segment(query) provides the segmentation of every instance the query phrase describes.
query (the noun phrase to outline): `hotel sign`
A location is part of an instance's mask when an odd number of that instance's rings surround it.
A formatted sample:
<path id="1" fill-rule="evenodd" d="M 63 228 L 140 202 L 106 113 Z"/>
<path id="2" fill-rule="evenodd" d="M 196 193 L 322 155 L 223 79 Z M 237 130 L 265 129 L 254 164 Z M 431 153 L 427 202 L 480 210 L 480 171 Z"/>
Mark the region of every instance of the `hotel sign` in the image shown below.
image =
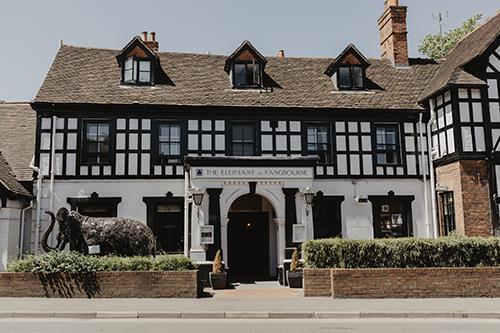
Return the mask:
<path id="1" fill-rule="evenodd" d="M 210 179 L 305 179 L 314 177 L 313 168 L 303 167 L 296 168 L 292 167 L 193 167 L 191 170 L 191 178 Z"/>

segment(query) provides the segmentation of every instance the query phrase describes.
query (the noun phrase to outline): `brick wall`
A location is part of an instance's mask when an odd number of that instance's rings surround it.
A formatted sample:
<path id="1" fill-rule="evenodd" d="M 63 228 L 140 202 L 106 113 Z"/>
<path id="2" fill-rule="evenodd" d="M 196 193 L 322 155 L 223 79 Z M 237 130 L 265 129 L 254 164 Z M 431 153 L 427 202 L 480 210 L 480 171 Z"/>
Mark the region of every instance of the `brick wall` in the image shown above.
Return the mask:
<path id="1" fill-rule="evenodd" d="M 488 174 L 486 162 L 481 160 L 462 160 L 442 166 L 436 168 L 436 179 L 439 189 L 445 189 L 453 192 L 454 199 L 456 227 L 459 234 L 464 234 L 468 236 L 490 236 L 492 228 L 489 186 L 488 179 Z M 440 222 L 442 225 L 442 211 L 440 206 Z"/>
<path id="2" fill-rule="evenodd" d="M 426 268 L 404 269 L 305 269 L 304 274 L 304 293 L 305 297 L 324 296 L 338 298 L 428 298 L 435 297 L 439 298 L 452 297 L 500 297 L 500 267 L 483 267 L 481 268 Z"/>
<path id="3" fill-rule="evenodd" d="M 79 275 L 75 276 L 70 276 L 66 274 L 48 275 L 29 273 L 0 273 L 0 297 L 39 297 L 72 298 L 178 298 L 195 298 L 200 296 L 202 289 L 198 282 L 198 271 L 187 271 L 147 272 L 99 272 L 86 276 Z"/>

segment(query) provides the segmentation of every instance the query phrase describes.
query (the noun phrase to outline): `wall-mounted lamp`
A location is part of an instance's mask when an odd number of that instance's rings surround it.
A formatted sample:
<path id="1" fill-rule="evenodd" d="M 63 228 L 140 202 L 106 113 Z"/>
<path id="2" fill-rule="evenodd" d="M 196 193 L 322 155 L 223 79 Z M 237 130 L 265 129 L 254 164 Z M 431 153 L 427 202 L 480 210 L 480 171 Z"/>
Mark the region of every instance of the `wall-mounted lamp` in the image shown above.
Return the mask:
<path id="1" fill-rule="evenodd" d="M 196 206 L 201 206 L 203 199 L 204 195 L 204 191 L 197 188 L 192 190 L 191 191 L 193 201 Z"/>
<path id="2" fill-rule="evenodd" d="M 306 204 L 308 205 L 312 205 L 314 199 L 315 193 L 308 188 L 306 188 L 302 193 L 303 196 Z"/>

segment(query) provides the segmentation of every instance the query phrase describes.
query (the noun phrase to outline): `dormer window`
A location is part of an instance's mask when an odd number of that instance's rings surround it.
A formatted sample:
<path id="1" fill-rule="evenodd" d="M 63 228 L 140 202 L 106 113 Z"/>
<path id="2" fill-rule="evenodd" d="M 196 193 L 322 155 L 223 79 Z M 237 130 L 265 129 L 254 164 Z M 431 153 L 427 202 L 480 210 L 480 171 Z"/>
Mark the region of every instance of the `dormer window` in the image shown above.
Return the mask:
<path id="1" fill-rule="evenodd" d="M 252 45 L 249 41 L 244 41 L 226 60 L 224 70 L 228 73 L 232 88 L 238 89 L 253 88 L 263 88 L 263 81 L 264 69 L 267 61 Z"/>
<path id="2" fill-rule="evenodd" d="M 362 66 L 340 66 L 338 69 L 337 78 L 338 88 L 342 90 L 343 89 L 347 90 L 354 89 L 364 89 L 364 72 Z"/>
<path id="3" fill-rule="evenodd" d="M 329 66 L 325 71 L 325 74 L 332 78 L 335 90 L 361 90 L 366 88 L 366 70 L 370 65 L 369 61 L 366 59 L 354 45 L 350 44 Z"/>
<path id="4" fill-rule="evenodd" d="M 262 76 L 259 63 L 251 62 L 238 62 L 234 63 L 233 70 L 233 82 L 234 86 L 238 88 L 253 87 L 259 87 L 262 81 L 261 76 Z"/>
<path id="5" fill-rule="evenodd" d="M 142 60 L 131 57 L 124 60 L 123 73 L 123 82 L 132 84 L 136 83 L 143 84 L 151 84 L 151 60 Z"/>

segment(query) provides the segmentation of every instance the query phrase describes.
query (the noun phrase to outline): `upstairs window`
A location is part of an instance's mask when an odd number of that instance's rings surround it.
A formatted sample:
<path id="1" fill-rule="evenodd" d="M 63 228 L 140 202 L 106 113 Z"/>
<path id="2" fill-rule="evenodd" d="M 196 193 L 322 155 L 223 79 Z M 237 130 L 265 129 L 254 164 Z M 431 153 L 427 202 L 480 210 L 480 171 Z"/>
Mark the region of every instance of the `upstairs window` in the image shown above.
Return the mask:
<path id="1" fill-rule="evenodd" d="M 233 64 L 233 81 L 234 87 L 239 88 L 248 88 L 257 87 L 261 86 L 262 79 L 261 78 L 261 67 L 259 63 L 253 62 L 238 62 Z"/>
<path id="2" fill-rule="evenodd" d="M 255 126 L 252 124 L 232 124 L 232 152 L 233 156 L 254 156 L 256 151 L 255 146 Z"/>
<path id="3" fill-rule="evenodd" d="M 123 73 L 123 82 L 130 84 L 151 84 L 152 80 L 151 67 L 151 60 L 142 60 L 131 57 L 124 60 Z"/>
<path id="4" fill-rule="evenodd" d="M 82 162 L 86 164 L 108 164 L 111 162 L 110 145 L 110 126 L 109 122 L 86 122 L 84 126 L 84 130 L 83 151 Z"/>
<path id="5" fill-rule="evenodd" d="M 364 89 L 363 68 L 360 66 L 340 66 L 338 70 L 337 79 L 339 89 L 348 90 Z"/>
<path id="6" fill-rule="evenodd" d="M 398 127 L 397 125 L 382 125 L 376 125 L 376 142 L 377 164 L 380 165 L 395 165 L 400 164 L 400 155 Z"/>
<path id="7" fill-rule="evenodd" d="M 307 155 L 317 155 L 322 163 L 326 163 L 328 160 L 328 125 L 307 125 Z"/>
<path id="8" fill-rule="evenodd" d="M 177 123 L 160 123 L 158 126 L 158 154 L 161 159 L 180 158 L 181 154 L 181 125 Z"/>

